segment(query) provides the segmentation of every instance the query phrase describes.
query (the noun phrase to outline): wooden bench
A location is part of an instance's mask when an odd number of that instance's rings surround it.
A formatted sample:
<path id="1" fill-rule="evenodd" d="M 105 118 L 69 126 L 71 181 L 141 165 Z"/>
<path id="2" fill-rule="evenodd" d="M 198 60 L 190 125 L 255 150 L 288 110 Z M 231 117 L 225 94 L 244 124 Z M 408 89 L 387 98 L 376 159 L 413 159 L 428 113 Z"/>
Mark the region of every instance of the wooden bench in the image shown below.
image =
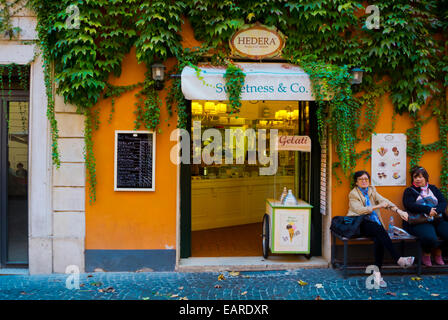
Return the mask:
<path id="1" fill-rule="evenodd" d="M 348 277 L 348 270 L 355 269 L 361 269 L 367 267 L 358 264 L 349 266 L 348 263 L 348 248 L 349 242 L 353 241 L 360 242 L 367 242 L 374 241 L 370 238 L 366 237 L 353 238 L 349 238 L 343 237 L 337 234 L 332 231 L 331 258 L 331 263 L 334 268 L 338 268 L 342 270 L 343 275 L 344 279 Z M 419 239 L 411 235 L 407 236 L 401 236 L 393 235 L 391 239 L 393 243 L 400 242 L 401 251 L 401 255 L 404 256 L 404 247 L 406 242 L 412 242 L 417 243 L 418 253 L 416 259 L 417 264 L 415 268 L 418 276 L 421 276 L 422 267 L 421 263 L 422 251 Z M 336 243 L 336 238 L 343 242 L 343 261 L 337 260 L 336 257 L 337 250 Z M 397 265 L 385 265 L 382 269 L 401 269 L 401 267 Z"/>

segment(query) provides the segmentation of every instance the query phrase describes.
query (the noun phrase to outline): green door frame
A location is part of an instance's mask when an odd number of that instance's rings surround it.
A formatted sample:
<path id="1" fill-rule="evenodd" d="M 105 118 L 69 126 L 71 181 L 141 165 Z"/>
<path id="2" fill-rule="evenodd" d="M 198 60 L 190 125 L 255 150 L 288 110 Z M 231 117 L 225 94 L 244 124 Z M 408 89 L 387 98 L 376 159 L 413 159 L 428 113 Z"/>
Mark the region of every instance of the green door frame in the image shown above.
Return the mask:
<path id="1" fill-rule="evenodd" d="M 180 258 L 187 258 L 191 256 L 191 165 L 181 163 L 180 166 Z M 191 138 L 191 101 L 188 99 L 186 112 L 188 116 L 187 119 L 187 128 L 186 128 Z M 190 155 L 191 157 L 191 150 Z"/>

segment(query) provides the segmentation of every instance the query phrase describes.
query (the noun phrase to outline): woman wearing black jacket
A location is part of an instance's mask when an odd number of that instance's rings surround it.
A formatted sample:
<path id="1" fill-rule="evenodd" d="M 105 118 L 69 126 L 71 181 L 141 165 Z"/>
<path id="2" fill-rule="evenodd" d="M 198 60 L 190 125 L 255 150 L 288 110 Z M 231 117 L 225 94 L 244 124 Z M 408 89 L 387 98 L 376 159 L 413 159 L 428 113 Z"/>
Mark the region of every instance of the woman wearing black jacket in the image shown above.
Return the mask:
<path id="1" fill-rule="evenodd" d="M 424 254 L 422 258 L 423 265 L 432 266 L 431 259 L 431 250 L 434 254 L 434 261 L 440 265 L 444 265 L 438 240 L 438 236 L 444 240 L 448 240 L 448 222 L 443 219 L 437 219 L 436 216 L 440 214 L 445 218 L 445 212 L 447 205 L 446 199 L 437 187 L 428 183 L 429 176 L 426 170 L 421 167 L 416 167 L 411 170 L 412 185 L 405 190 L 403 196 L 403 204 L 406 211 L 410 214 L 418 214 L 427 216 L 427 222 L 416 224 L 410 224 L 404 220 L 403 226 L 409 233 L 420 238 Z"/>

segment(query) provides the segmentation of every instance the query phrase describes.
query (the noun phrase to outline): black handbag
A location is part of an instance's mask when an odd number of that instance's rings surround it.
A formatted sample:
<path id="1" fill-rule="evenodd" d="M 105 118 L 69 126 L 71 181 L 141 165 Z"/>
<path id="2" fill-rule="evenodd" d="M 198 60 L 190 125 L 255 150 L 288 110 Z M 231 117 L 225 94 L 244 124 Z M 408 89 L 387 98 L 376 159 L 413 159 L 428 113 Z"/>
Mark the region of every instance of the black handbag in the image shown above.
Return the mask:
<path id="1" fill-rule="evenodd" d="M 407 221 L 410 225 L 414 225 L 423 223 L 435 221 L 437 222 L 443 220 L 443 215 L 439 213 L 438 213 L 436 217 L 435 215 L 433 220 L 431 220 L 429 216 L 425 214 L 416 213 L 418 214 L 411 213 L 408 213 L 408 221 Z"/>
<path id="2" fill-rule="evenodd" d="M 351 238 L 360 237 L 360 225 L 363 220 L 365 216 L 363 215 L 361 216 L 337 216 L 332 218 L 330 229 L 335 233 L 342 237 Z"/>

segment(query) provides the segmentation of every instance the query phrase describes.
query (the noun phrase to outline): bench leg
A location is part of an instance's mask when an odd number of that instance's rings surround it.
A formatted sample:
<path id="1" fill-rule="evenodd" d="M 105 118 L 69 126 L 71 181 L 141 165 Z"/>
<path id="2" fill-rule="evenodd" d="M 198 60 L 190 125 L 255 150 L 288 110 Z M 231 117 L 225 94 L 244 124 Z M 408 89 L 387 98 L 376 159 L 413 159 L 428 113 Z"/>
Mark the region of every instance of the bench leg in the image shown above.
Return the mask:
<path id="1" fill-rule="evenodd" d="M 348 245 L 347 241 L 343 241 L 344 243 L 344 248 L 343 265 L 343 276 L 345 280 L 347 277 L 347 273 L 348 255 Z"/>
<path id="2" fill-rule="evenodd" d="M 417 244 L 418 247 L 417 252 L 417 260 L 418 258 L 417 267 L 417 275 L 420 276 L 422 271 L 422 249 L 420 241 L 418 239 Z"/>

